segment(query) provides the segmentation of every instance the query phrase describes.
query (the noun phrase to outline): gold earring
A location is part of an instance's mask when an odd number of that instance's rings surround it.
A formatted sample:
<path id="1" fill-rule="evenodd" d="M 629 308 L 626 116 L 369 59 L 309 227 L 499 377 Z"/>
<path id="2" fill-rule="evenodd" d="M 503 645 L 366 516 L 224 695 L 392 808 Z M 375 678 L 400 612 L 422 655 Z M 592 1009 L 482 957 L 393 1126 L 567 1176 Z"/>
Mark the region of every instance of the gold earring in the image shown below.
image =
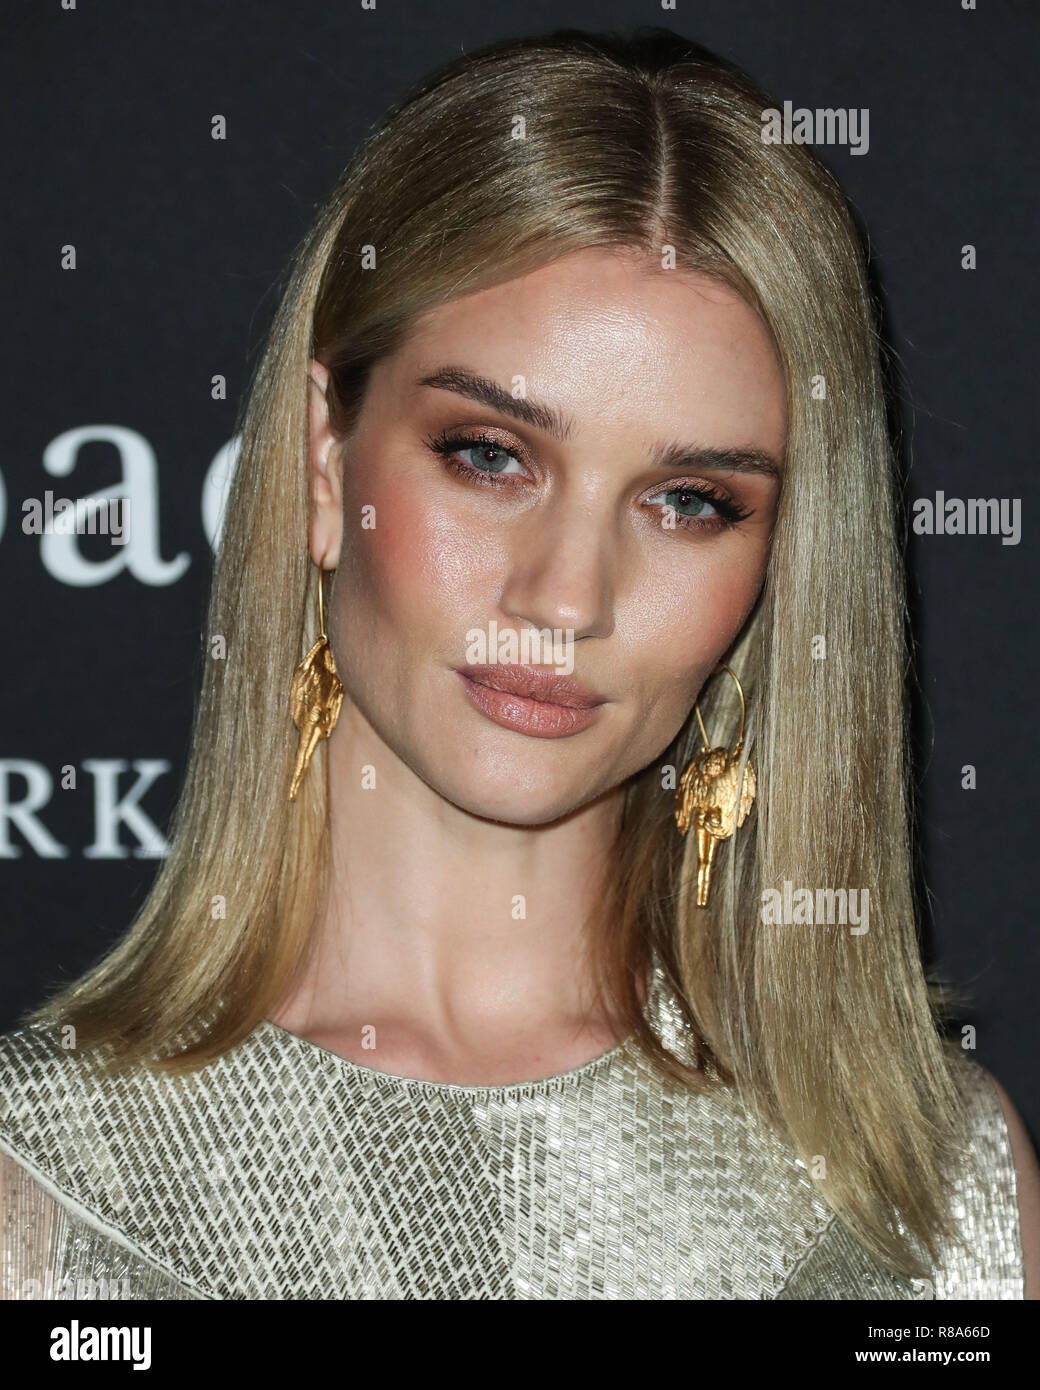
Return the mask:
<path id="1" fill-rule="evenodd" d="M 328 738 L 337 722 L 343 698 L 343 686 L 339 678 L 325 628 L 323 592 L 323 567 L 318 565 L 319 635 L 311 649 L 296 667 L 292 678 L 290 695 L 293 722 L 301 733 L 289 798 L 293 802 L 321 738 Z"/>
<path id="2" fill-rule="evenodd" d="M 736 684 L 740 699 L 741 711 L 738 739 L 733 749 L 710 747 L 698 704 L 695 708 L 703 745 L 701 754 L 692 759 L 683 773 L 676 791 L 675 820 L 680 833 L 685 836 L 693 820 L 696 826 L 698 863 L 696 903 L 700 907 L 707 906 L 715 854 L 719 841 L 730 838 L 745 821 L 753 803 L 757 790 L 754 770 L 749 760 L 745 764 L 742 778 L 740 764 L 744 741 L 745 703 L 741 684 L 731 669 L 723 663 L 716 669 L 727 671 Z"/>

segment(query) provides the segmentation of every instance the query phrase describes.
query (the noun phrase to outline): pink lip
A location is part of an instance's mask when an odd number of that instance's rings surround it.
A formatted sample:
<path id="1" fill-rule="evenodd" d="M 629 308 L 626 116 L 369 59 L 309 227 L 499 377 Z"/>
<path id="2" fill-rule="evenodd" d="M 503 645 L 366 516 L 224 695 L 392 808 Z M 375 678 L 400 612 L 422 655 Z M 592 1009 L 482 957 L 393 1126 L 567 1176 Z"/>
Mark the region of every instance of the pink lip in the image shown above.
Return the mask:
<path id="1" fill-rule="evenodd" d="M 536 737 L 550 738 L 565 737 L 581 731 L 595 721 L 605 700 L 576 681 L 548 670 L 525 666 L 488 665 L 467 667 L 458 671 L 469 700 L 487 717 L 502 726 Z"/>

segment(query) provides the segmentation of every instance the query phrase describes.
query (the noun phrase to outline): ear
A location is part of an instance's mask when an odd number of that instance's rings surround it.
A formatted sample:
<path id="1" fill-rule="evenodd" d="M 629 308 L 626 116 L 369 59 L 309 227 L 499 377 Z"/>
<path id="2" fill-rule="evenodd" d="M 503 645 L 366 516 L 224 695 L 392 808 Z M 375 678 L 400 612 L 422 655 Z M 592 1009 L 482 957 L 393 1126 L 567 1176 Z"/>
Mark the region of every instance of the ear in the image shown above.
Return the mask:
<path id="1" fill-rule="evenodd" d="M 328 370 L 319 361 L 311 360 L 308 365 L 308 477 L 311 504 L 308 537 L 310 553 L 315 563 L 334 570 L 338 565 L 342 536 L 342 442 L 330 428 L 327 402 Z"/>

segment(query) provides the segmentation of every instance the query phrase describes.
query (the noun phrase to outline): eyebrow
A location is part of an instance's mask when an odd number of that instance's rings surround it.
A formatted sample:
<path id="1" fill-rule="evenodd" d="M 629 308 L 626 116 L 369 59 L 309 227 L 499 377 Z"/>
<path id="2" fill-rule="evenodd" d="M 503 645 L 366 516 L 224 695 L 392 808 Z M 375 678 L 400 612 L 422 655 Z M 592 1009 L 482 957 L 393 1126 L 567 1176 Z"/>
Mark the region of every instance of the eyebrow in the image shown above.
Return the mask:
<path id="1" fill-rule="evenodd" d="M 540 430 L 561 441 L 568 438 L 572 429 L 572 423 L 553 408 L 526 398 L 516 398 L 496 381 L 450 365 L 419 379 L 418 385 L 452 392 L 482 404 Z M 717 471 L 763 474 L 778 480 L 782 479 L 782 469 L 778 460 L 768 452 L 754 448 L 695 446 L 673 444 L 655 450 L 654 467 L 677 473 L 699 468 Z"/>
<path id="2" fill-rule="evenodd" d="M 476 401 L 543 431 L 557 439 L 564 440 L 570 435 L 571 425 L 558 411 L 523 398 L 518 398 L 494 381 L 457 367 L 445 367 L 419 380 L 419 385 L 450 391 Z"/>

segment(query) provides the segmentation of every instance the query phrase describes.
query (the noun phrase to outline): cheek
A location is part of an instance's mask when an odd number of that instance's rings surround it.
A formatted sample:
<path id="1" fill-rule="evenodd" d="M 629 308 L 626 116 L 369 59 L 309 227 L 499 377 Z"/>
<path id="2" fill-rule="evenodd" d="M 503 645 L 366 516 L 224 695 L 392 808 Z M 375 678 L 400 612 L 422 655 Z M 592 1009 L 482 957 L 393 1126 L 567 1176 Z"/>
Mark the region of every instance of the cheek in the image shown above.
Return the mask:
<path id="1" fill-rule="evenodd" d="M 656 574 L 654 582 L 635 595 L 628 628 L 636 669 L 642 669 L 654 691 L 649 699 L 670 709 L 689 706 L 712 668 L 736 637 L 756 600 L 764 573 L 765 555 L 741 547 L 728 554 L 718 553 L 695 565 L 674 566 Z"/>
<path id="2" fill-rule="evenodd" d="M 447 510 L 425 499 L 413 481 L 389 472 L 377 478 L 370 470 L 367 483 L 344 490 L 344 538 L 341 563 L 350 572 L 351 598 L 404 625 L 414 625 L 417 615 L 463 606 L 481 579 L 486 584 L 488 554 L 486 543 L 462 529 Z"/>

